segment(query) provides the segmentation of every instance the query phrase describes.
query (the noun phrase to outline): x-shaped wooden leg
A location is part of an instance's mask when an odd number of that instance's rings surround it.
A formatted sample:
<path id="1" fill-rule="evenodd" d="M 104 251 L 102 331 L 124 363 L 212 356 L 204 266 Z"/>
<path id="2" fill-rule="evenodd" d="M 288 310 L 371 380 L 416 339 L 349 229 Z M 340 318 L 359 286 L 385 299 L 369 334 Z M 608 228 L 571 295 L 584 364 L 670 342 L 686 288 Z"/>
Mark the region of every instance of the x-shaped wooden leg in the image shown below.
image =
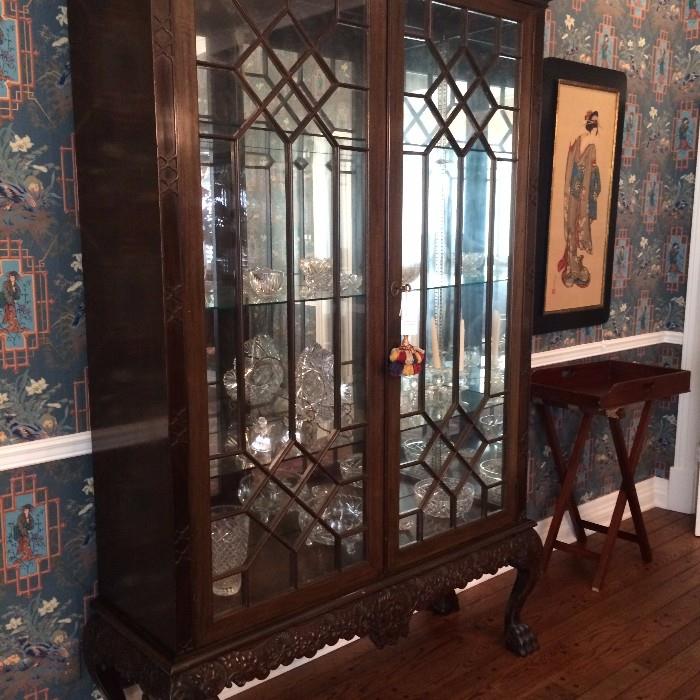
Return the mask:
<path id="1" fill-rule="evenodd" d="M 634 474 L 640 458 L 650 418 L 651 401 L 645 402 L 630 452 L 628 454 L 619 416 L 608 416 L 622 478 L 622 483 L 600 557 L 592 588 L 595 592 L 601 589 L 612 554 L 616 538 L 619 537 L 638 542 L 643 560 L 649 562 L 653 558 L 634 482 Z M 627 501 L 629 504 L 636 535 L 618 531 Z"/>
<path id="2" fill-rule="evenodd" d="M 544 546 L 543 561 L 543 570 L 547 567 L 555 543 L 560 544 L 556 539 L 563 519 L 564 514 L 567 510 L 571 513 L 572 523 L 582 552 L 586 551 L 583 547 L 586 537 L 581 518 L 573 498 L 573 488 L 581 454 L 589 434 L 593 415 L 588 413 L 583 414 L 575 442 L 567 463 L 565 464 L 554 426 L 549 407 L 540 403 L 538 407 L 542 417 L 555 464 L 558 472 L 561 483 L 560 493 L 556 502 L 554 513 Z"/>

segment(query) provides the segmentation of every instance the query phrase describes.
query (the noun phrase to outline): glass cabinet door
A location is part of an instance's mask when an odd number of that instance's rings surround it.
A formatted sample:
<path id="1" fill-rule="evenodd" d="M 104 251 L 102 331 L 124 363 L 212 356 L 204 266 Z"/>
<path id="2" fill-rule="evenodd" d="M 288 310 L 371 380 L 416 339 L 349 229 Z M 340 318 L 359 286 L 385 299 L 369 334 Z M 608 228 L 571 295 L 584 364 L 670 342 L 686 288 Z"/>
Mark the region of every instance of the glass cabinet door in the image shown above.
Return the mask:
<path id="1" fill-rule="evenodd" d="M 424 374 L 401 378 L 399 443 L 398 546 L 405 549 L 441 534 L 490 517 L 502 511 L 511 484 L 504 477 L 503 465 L 508 369 L 505 362 L 508 346 L 509 261 L 514 199 L 514 169 L 518 123 L 521 25 L 516 21 L 469 9 L 459 2 L 404 0 L 403 170 L 402 283 L 411 287 L 401 297 L 401 327 L 412 343 L 427 349 Z"/>
<path id="2" fill-rule="evenodd" d="M 366 451 L 367 447 L 367 341 L 366 268 L 368 168 L 368 12 L 365 0 L 195 0 L 202 186 L 204 267 L 211 505 L 212 588 L 215 616 L 256 605 L 367 561 Z"/>

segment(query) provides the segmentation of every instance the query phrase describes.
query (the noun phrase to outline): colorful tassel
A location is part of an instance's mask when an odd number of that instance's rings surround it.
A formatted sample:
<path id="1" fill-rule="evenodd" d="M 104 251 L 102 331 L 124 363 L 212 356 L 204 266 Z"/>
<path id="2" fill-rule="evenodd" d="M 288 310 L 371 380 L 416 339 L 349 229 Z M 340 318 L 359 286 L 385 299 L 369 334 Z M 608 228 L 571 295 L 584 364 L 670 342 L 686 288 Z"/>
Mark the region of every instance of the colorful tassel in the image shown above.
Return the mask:
<path id="1" fill-rule="evenodd" d="M 399 377 L 402 376 L 413 376 L 418 375 L 422 371 L 425 359 L 425 351 L 410 344 L 407 335 L 404 335 L 400 346 L 392 349 L 389 356 L 389 372 L 391 376 Z"/>

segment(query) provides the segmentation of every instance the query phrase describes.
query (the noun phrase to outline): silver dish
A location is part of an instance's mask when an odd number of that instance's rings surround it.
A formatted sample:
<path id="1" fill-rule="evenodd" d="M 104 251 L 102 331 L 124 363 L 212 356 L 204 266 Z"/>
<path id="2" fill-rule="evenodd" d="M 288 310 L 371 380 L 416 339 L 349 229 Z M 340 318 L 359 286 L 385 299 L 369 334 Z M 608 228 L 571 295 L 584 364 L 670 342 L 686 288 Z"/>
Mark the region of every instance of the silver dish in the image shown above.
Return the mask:
<path id="1" fill-rule="evenodd" d="M 438 518 L 450 518 L 450 498 L 447 492 L 438 484 L 429 499 L 425 502 L 425 497 L 428 491 L 436 482 L 432 479 L 425 479 L 415 484 L 414 489 L 417 503 L 427 515 Z M 470 509 L 473 503 L 475 491 L 474 486 L 470 483 L 465 483 L 456 495 L 456 517 L 464 516 Z M 443 478 L 442 483 L 455 494 L 460 479 L 453 478 Z"/>
<path id="2" fill-rule="evenodd" d="M 334 355 L 316 342 L 302 351 L 297 361 L 296 374 L 297 391 L 296 395 L 298 416 L 310 421 L 323 420 L 331 420 L 334 415 Z"/>
<path id="3" fill-rule="evenodd" d="M 245 360 L 245 368 L 244 372 L 246 400 L 250 406 L 259 406 L 271 403 L 278 396 L 285 377 L 285 371 L 280 353 L 273 339 L 266 335 L 258 335 L 242 344 Z M 238 389 L 235 359 L 233 367 L 224 374 L 223 383 L 229 398 L 233 401 L 238 401 Z"/>

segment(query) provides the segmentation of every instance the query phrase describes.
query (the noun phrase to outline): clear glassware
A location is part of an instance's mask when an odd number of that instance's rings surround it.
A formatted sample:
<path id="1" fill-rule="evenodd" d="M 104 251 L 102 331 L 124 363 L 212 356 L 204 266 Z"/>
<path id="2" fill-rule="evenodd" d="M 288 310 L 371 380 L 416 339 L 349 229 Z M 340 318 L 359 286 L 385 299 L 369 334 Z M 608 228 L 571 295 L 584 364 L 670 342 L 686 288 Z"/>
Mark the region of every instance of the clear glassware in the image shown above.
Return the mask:
<path id="1" fill-rule="evenodd" d="M 212 574 L 214 578 L 223 574 L 229 570 L 241 567 L 247 558 L 249 527 L 249 520 L 247 515 L 242 514 L 220 517 L 226 513 L 231 513 L 231 506 L 214 506 L 211 511 L 212 518 L 211 527 L 212 557 Z M 212 588 L 215 595 L 220 596 L 234 596 L 240 591 L 242 574 L 238 573 L 213 582 Z"/>
<path id="2" fill-rule="evenodd" d="M 285 507 L 291 499 L 287 492 L 282 489 L 277 482 L 281 483 L 291 491 L 296 492 L 302 475 L 295 472 L 278 470 L 274 476 L 274 480 L 270 479 L 256 495 L 249 508 L 263 523 L 267 523 L 274 518 L 278 511 Z M 252 470 L 241 478 L 238 489 L 238 497 L 241 505 L 246 506 L 250 502 L 252 495 L 265 478 L 262 472 Z M 299 506 L 297 502 L 293 501 L 288 508 L 290 513 L 298 512 Z"/>
<path id="3" fill-rule="evenodd" d="M 272 452 L 272 440 L 270 436 L 270 430 L 267 419 L 261 416 L 257 420 L 256 424 L 250 428 L 249 435 L 249 444 L 251 452 L 262 461 L 269 462 Z"/>
<path id="4" fill-rule="evenodd" d="M 332 260 L 329 258 L 302 258 L 299 263 L 303 278 L 302 293 L 307 295 L 320 294 L 328 294 L 332 292 L 333 286 L 333 271 Z"/>
<path id="5" fill-rule="evenodd" d="M 285 371 L 281 354 L 274 340 L 268 335 L 262 334 L 246 341 L 243 345 L 245 364 L 244 376 L 246 401 L 253 407 L 269 404 L 278 396 L 285 378 Z M 223 375 L 223 384 L 227 394 L 232 401 L 238 401 L 238 385 L 235 358 L 232 368 Z"/>
<path id="6" fill-rule="evenodd" d="M 502 481 L 502 462 L 499 457 L 494 459 L 488 459 L 481 461 L 478 469 L 479 475 L 484 483 L 488 486 Z M 501 502 L 501 486 L 488 489 L 488 501 L 499 506 Z"/>
<path id="7" fill-rule="evenodd" d="M 357 478 L 361 476 L 363 472 L 363 465 L 364 457 L 363 453 L 354 453 L 349 457 L 344 459 L 339 462 L 341 477 L 345 480 Z"/>
<path id="8" fill-rule="evenodd" d="M 425 497 L 428 491 L 436 482 L 432 479 L 425 479 L 415 484 L 414 489 L 417 503 L 427 515 L 437 518 L 450 518 L 450 498 L 447 492 L 438 484 L 429 499 L 425 503 Z M 456 517 L 463 517 L 472 507 L 475 491 L 473 484 L 465 483 L 456 495 Z M 445 478 L 443 482 L 454 494 L 459 484 L 459 479 Z"/>
<path id="9" fill-rule="evenodd" d="M 298 359 L 296 371 L 298 415 L 307 420 L 329 420 L 333 418 L 334 412 L 334 354 L 316 342 L 303 350 Z"/>
<path id="10" fill-rule="evenodd" d="M 285 289 L 286 283 L 286 276 L 285 272 L 267 267 L 256 266 L 248 270 L 249 301 L 274 301 L 279 299 Z"/>
<path id="11" fill-rule="evenodd" d="M 320 517 L 333 532 L 341 536 L 345 533 L 361 525 L 363 521 L 363 497 L 350 492 L 340 491 L 326 505 Z M 307 538 L 307 545 L 319 544 L 328 545 L 334 545 L 335 537 L 328 529 L 319 523 L 310 532 Z M 327 498 L 329 487 L 319 486 L 312 489 L 308 504 L 313 510 L 318 511 Z M 313 517 L 302 509 L 299 514 L 299 524 L 302 529 L 308 527 Z M 355 542 L 348 542 L 344 540 L 343 545 L 351 548 L 355 546 Z"/>

